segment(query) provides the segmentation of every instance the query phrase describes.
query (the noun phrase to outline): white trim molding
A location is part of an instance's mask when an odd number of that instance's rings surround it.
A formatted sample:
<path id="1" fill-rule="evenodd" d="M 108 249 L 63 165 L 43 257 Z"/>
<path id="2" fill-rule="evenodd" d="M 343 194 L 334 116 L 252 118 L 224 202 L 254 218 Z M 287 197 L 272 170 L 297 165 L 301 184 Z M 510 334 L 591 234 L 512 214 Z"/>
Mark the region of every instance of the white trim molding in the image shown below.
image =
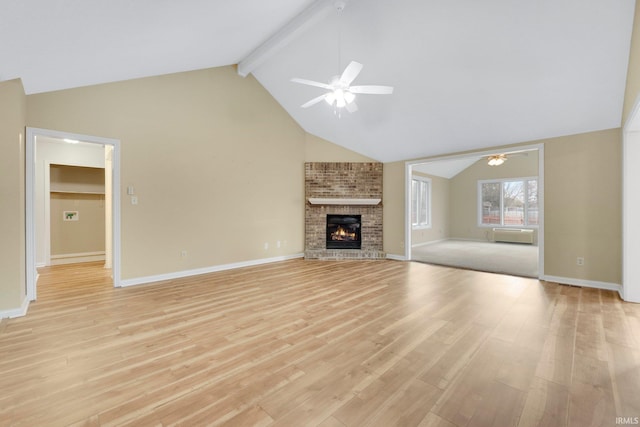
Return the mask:
<path id="1" fill-rule="evenodd" d="M 120 211 L 121 207 L 120 196 L 120 140 L 111 138 L 79 134 L 47 129 L 27 127 L 26 132 L 27 137 L 25 143 L 25 197 L 26 213 L 25 217 L 26 253 L 26 273 L 27 299 L 32 301 L 37 299 L 37 273 L 35 223 L 35 191 L 36 149 L 36 137 L 43 136 L 60 139 L 68 138 L 101 145 L 108 145 L 113 147 L 113 170 L 112 179 L 113 189 L 112 196 L 113 200 L 112 209 L 113 224 L 112 231 L 113 248 L 112 246 L 113 258 L 112 275 L 114 287 L 118 287 L 120 283 L 121 257 L 121 236 Z"/>
<path id="2" fill-rule="evenodd" d="M 539 279 L 549 282 L 577 286 L 608 290 L 617 291 L 622 297 L 622 286 L 619 284 L 607 282 L 596 281 L 581 279 L 564 277 L 545 275 Z"/>
<path id="3" fill-rule="evenodd" d="M 310 197 L 308 200 L 310 204 L 315 205 L 341 205 L 345 206 L 350 205 L 377 205 L 381 202 L 381 198 L 314 198 Z"/>
<path id="4" fill-rule="evenodd" d="M 640 267 L 637 262 L 640 251 L 640 226 L 636 218 L 637 212 L 640 207 L 640 197 L 637 190 L 637 184 L 640 172 L 637 166 L 640 159 L 640 93 L 636 98 L 632 110 L 629 114 L 623 128 L 622 179 L 622 255 L 622 271 L 623 299 L 629 302 L 640 303 Z"/>
<path id="5" fill-rule="evenodd" d="M 430 245 L 450 240 L 459 240 L 457 239 L 448 239 L 444 238 L 446 239 L 439 239 L 425 242 L 414 244 L 413 243 L 412 248 L 416 248 L 418 247 Z M 479 241 L 483 241 L 484 243 L 484 239 Z"/>
<path id="6" fill-rule="evenodd" d="M 50 265 L 57 265 L 86 262 L 104 261 L 106 256 L 105 251 L 99 251 L 97 252 L 75 253 L 68 254 L 52 255 L 50 257 Z"/>
<path id="7" fill-rule="evenodd" d="M 7 318 L 13 318 L 25 316 L 27 312 L 29 307 L 30 301 L 27 297 L 25 297 L 20 308 L 6 310 L 0 311 L 0 319 Z"/>
<path id="8" fill-rule="evenodd" d="M 386 258 L 391 260 L 402 261 L 407 261 L 406 257 L 401 255 L 390 254 L 386 254 Z"/>
<path id="9" fill-rule="evenodd" d="M 277 262 L 305 257 L 303 253 L 299 253 L 291 255 L 253 260 L 207 267 L 196 269 L 179 271 L 170 273 L 122 280 L 120 282 L 120 287 L 128 287 L 165 281 L 211 273 L 228 270 Z"/>

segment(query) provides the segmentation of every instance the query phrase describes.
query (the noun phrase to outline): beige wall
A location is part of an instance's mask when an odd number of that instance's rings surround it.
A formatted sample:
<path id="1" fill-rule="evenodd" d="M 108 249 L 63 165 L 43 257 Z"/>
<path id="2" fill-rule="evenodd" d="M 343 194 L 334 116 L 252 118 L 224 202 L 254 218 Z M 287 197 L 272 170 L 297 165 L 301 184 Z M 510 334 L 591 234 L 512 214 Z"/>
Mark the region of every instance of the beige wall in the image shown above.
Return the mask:
<path id="1" fill-rule="evenodd" d="M 370 158 L 332 143 L 311 134 L 306 134 L 305 136 L 306 146 L 305 162 L 375 162 L 376 160 Z"/>
<path id="2" fill-rule="evenodd" d="M 403 257 L 405 252 L 405 161 L 384 163 L 383 188 L 383 247 L 385 252 L 389 255 Z"/>
<path id="3" fill-rule="evenodd" d="M 451 227 L 450 234 L 451 238 L 478 240 L 492 240 L 491 227 L 478 227 L 478 180 L 513 178 L 538 177 L 538 152 L 529 152 L 526 156 L 522 155 L 510 156 L 506 162 L 499 166 L 488 166 L 486 159 L 481 159 L 455 176 L 450 181 L 450 199 Z"/>
<path id="4" fill-rule="evenodd" d="M 52 193 L 50 206 L 51 224 L 51 255 L 79 254 L 105 251 L 105 204 L 104 195 L 71 193 Z M 63 221 L 63 215 L 65 211 L 78 211 L 78 221 Z"/>
<path id="5" fill-rule="evenodd" d="M 222 67 L 27 96 L 28 126 L 120 139 L 121 143 L 122 217 L 122 279 L 135 278 L 238 262 L 297 254 L 303 251 L 305 133 L 253 77 L 240 78 L 233 67 Z M 124 190 L 129 185 L 133 185 L 140 204 L 132 205 Z M 187 258 L 180 257 L 183 250 L 187 251 Z"/>
<path id="6" fill-rule="evenodd" d="M 0 311 L 18 310 L 22 305 L 26 295 L 25 282 L 25 223 L 24 166 L 25 162 L 24 143 L 24 135 L 26 119 L 26 100 L 21 81 L 17 79 L 0 83 L 0 149 L 2 153 L 0 157 L 0 305 Z"/>
<path id="7" fill-rule="evenodd" d="M 85 193 L 99 193 L 104 194 L 105 190 L 105 172 L 104 168 L 99 168 L 79 166 L 73 166 L 54 164 L 50 164 L 50 191 Z M 104 157 L 104 148 L 100 147 L 102 150 Z"/>
<path id="8" fill-rule="evenodd" d="M 621 228 L 622 186 L 621 165 L 621 129 L 610 130 L 545 140 L 545 274 L 554 276 L 567 277 L 620 284 L 622 267 L 621 252 L 622 233 Z M 585 260 L 585 266 L 576 266 L 576 258 L 582 256 Z"/>
<path id="9" fill-rule="evenodd" d="M 101 252 L 105 252 L 105 169 L 60 165 L 50 165 L 50 244 L 52 257 L 68 254 L 77 254 Z M 78 211 L 77 221 L 64 221 L 64 214 L 68 211 Z"/>
<path id="10" fill-rule="evenodd" d="M 418 245 L 429 242 L 447 239 L 450 234 L 450 180 L 442 177 L 434 176 L 422 173 L 414 172 L 413 174 L 419 176 L 427 177 L 431 179 L 431 227 L 412 230 L 411 241 L 412 246 Z"/>

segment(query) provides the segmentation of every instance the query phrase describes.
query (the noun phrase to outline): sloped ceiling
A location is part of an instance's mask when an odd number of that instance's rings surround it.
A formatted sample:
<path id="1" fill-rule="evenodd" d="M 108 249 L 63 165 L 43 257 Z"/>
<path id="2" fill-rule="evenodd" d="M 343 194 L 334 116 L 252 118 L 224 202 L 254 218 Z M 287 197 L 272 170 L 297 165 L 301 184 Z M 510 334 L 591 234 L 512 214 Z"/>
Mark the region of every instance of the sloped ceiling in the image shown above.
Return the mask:
<path id="1" fill-rule="evenodd" d="M 341 16 L 330 12 L 263 61 L 252 73 L 307 132 L 380 161 L 405 160 L 616 127 L 620 127 L 635 0 L 545 0 L 526 2 L 507 0 L 350 0 Z M 244 0 L 230 1 L 194 0 L 33 0 L 3 1 L 0 16 L 0 81 L 20 77 L 28 94 L 121 80 L 239 63 L 300 13 L 322 0 Z M 323 91 L 289 82 L 293 76 L 326 82 L 353 59 L 365 65 L 355 84 L 382 84 L 396 87 L 393 96 L 358 95 L 359 112 L 337 116 L 325 102 L 303 110 L 299 106 Z"/>
<path id="2" fill-rule="evenodd" d="M 414 171 L 421 172 L 429 175 L 442 177 L 445 178 L 450 179 L 477 162 L 482 157 L 476 156 L 453 159 L 439 160 L 416 165 L 413 168 Z"/>
<path id="3" fill-rule="evenodd" d="M 37 93 L 129 79 L 222 66 L 238 63 L 265 40 L 311 4 L 314 0 L 239 0 L 235 1 L 199 0 L 0 0 L 0 81 L 21 77 L 27 94 Z"/>
<path id="4" fill-rule="evenodd" d="M 253 72 L 255 76 L 308 132 L 376 159 L 384 161 L 402 160 L 620 127 L 634 9 L 634 0 L 569 0 L 522 2 L 507 0 L 483 0 L 434 1 L 414 0 L 374 1 L 355 0 L 348 3 L 340 17 L 335 13 L 295 40 Z M 303 110 L 299 105 L 322 93 L 322 89 L 297 85 L 288 81 L 293 76 L 326 82 L 352 59 L 365 66 L 356 84 L 391 84 L 396 90 L 392 96 L 358 96 L 359 111 L 354 114 L 343 113 L 339 119 L 325 102 Z M 342 25 L 340 49 L 342 64 L 337 63 L 339 21 Z"/>

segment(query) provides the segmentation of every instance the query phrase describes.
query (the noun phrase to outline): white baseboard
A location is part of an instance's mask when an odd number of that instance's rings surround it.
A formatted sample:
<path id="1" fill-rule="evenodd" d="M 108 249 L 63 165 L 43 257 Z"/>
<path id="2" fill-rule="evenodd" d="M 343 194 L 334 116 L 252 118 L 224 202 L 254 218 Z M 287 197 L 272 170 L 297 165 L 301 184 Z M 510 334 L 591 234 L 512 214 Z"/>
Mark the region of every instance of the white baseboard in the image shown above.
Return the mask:
<path id="1" fill-rule="evenodd" d="M 20 308 L 13 309 L 7 310 L 0 310 L 0 319 L 5 318 L 12 318 L 25 316 L 29 307 L 30 301 L 25 295 L 25 297 Z"/>
<path id="2" fill-rule="evenodd" d="M 413 243 L 412 248 L 424 246 L 442 242 L 450 240 L 451 239 L 440 239 L 436 240 L 425 242 L 414 244 Z"/>
<path id="3" fill-rule="evenodd" d="M 75 253 L 71 254 L 51 255 L 51 265 L 57 265 L 77 263 L 86 262 L 103 261 L 106 259 L 105 252 L 101 251 L 102 252 L 97 252 Z"/>
<path id="4" fill-rule="evenodd" d="M 542 280 L 563 284 L 578 286 L 608 290 L 617 291 L 622 298 L 622 286 L 619 284 L 607 282 L 594 281 L 582 279 L 564 277 L 552 276 L 548 275 L 544 275 L 539 278 Z"/>
<path id="5" fill-rule="evenodd" d="M 265 264 L 305 257 L 303 253 L 284 256 L 246 261 L 201 268 L 151 276 L 142 277 L 138 278 L 121 280 L 120 287 L 126 287 L 163 281 L 205 274 L 227 270 Z"/>
<path id="6" fill-rule="evenodd" d="M 400 261 L 406 261 L 406 259 L 403 255 L 387 254 L 386 253 L 386 258 L 388 259 Z"/>

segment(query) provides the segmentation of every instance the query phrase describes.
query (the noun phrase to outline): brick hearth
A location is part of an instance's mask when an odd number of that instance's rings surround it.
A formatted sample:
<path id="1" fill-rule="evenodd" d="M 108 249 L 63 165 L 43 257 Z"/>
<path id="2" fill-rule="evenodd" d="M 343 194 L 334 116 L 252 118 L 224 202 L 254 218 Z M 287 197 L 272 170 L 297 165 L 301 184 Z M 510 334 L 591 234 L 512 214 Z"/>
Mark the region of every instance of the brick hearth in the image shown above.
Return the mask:
<path id="1" fill-rule="evenodd" d="M 311 204 L 308 198 L 342 199 L 382 199 L 383 163 L 305 163 L 305 259 L 378 259 L 387 257 L 383 251 L 382 228 L 383 211 L 382 202 L 375 205 L 345 205 Z M 362 215 L 362 242 L 361 249 L 326 249 L 326 214 L 351 214 Z"/>

